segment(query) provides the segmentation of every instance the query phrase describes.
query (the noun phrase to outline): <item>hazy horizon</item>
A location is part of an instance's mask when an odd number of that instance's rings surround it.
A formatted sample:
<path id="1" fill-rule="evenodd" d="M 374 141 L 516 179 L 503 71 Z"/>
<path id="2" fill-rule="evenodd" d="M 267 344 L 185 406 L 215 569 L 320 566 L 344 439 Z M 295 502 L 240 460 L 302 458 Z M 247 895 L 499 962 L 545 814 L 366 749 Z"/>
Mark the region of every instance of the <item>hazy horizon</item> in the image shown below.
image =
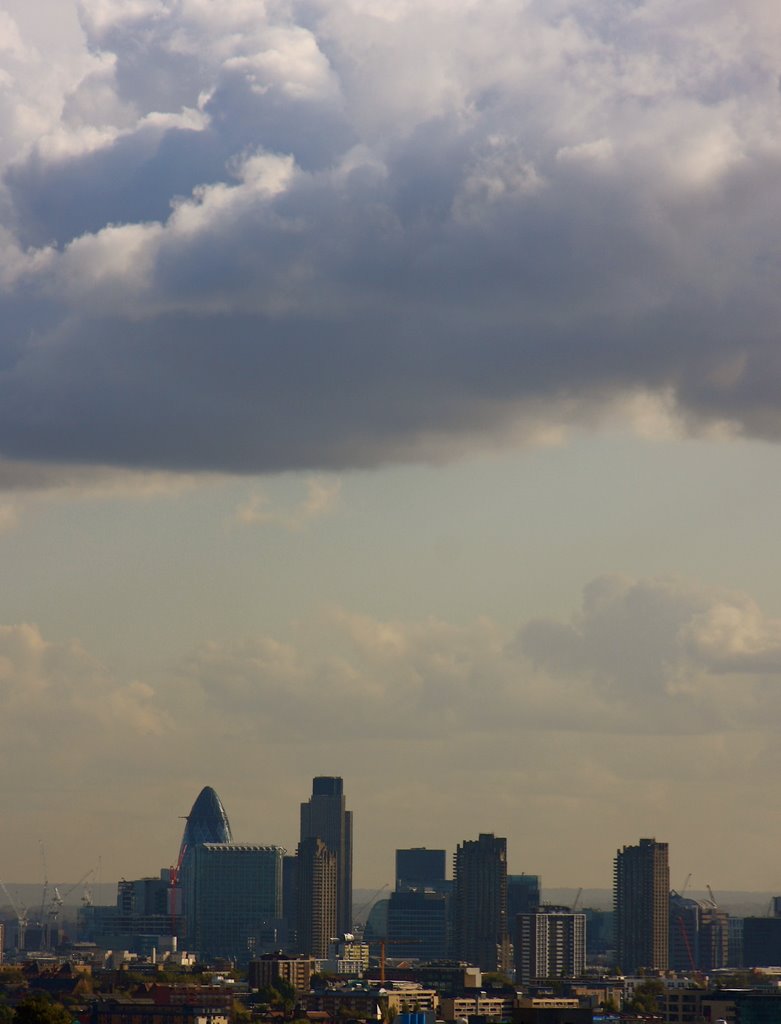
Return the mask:
<path id="1" fill-rule="evenodd" d="M 612 889 L 605 888 L 553 887 L 543 886 L 541 890 L 541 903 L 546 904 L 563 905 L 572 907 L 577 899 L 577 909 L 612 910 Z M 739 891 L 714 892 L 719 907 L 733 916 L 773 916 L 771 912 L 772 900 L 779 893 L 770 891 Z M 5 883 L 16 901 L 26 906 L 32 922 L 40 908 L 42 889 L 41 883 Z M 356 921 L 365 923 L 369 912 L 376 902 L 387 897 L 392 890 L 392 883 L 382 892 L 359 888 L 352 890 Z M 91 886 L 93 905 L 112 906 L 116 904 L 116 883 L 105 882 L 98 886 Z M 50 897 L 55 884 L 63 897 L 63 910 L 72 911 L 82 905 L 82 888 L 65 896 L 72 883 L 50 883 L 48 891 Z M 708 890 L 689 890 L 685 891 L 688 898 L 709 900 Z M 0 910 L 6 910 L 11 917 L 11 906 L 4 894 L 0 894 Z"/>

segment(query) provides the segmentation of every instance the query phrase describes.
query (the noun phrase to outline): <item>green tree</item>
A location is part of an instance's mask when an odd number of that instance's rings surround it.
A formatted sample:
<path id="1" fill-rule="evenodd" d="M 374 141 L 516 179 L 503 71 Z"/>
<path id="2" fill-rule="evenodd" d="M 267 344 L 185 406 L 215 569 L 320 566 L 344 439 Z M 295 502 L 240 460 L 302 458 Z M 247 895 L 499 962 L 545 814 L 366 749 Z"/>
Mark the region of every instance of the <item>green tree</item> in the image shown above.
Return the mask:
<path id="1" fill-rule="evenodd" d="M 649 978 L 636 986 L 634 996 L 629 1005 L 629 1009 L 634 1012 L 652 1015 L 659 1014 L 662 1008 L 661 1003 L 666 990 L 662 980 Z"/>
<path id="2" fill-rule="evenodd" d="M 54 1002 L 47 995 L 36 993 L 26 997 L 17 1007 L 15 1015 L 15 1024 L 71 1024 L 72 1016 L 64 1007 Z"/>

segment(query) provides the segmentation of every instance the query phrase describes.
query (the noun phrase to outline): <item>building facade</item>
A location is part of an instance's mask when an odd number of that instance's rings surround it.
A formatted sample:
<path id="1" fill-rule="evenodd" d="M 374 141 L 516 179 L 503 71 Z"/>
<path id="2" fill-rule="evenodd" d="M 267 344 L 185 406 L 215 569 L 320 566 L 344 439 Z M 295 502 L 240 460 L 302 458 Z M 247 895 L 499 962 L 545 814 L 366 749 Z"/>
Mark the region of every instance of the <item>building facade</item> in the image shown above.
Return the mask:
<path id="1" fill-rule="evenodd" d="M 454 859 L 454 919 L 453 938 L 457 957 L 486 971 L 505 970 L 509 968 L 509 942 L 507 912 L 507 862 L 506 839 L 489 834 L 480 834 L 477 840 L 464 842 L 457 847 Z"/>
<path id="2" fill-rule="evenodd" d="M 347 810 L 342 777 L 314 777 L 312 795 L 308 801 L 301 804 L 300 813 L 300 840 L 320 838 L 336 856 L 337 874 L 336 934 L 352 932 L 352 869 L 353 825 L 352 812 Z"/>
<path id="3" fill-rule="evenodd" d="M 244 964 L 258 953 L 278 946 L 278 933 L 281 926 L 282 894 L 282 858 L 285 851 L 280 847 L 249 844 L 219 843 L 202 843 L 194 847 L 186 879 L 185 902 L 188 946 L 207 959 L 218 957 L 232 959 Z"/>
<path id="4" fill-rule="evenodd" d="M 581 977 L 585 968 L 586 932 L 585 914 L 573 913 L 567 908 L 549 907 L 536 912 L 517 915 L 515 951 L 516 980 L 523 984 L 536 980 Z"/>
<path id="5" fill-rule="evenodd" d="M 413 958 L 424 961 L 445 959 L 448 955 L 448 902 L 445 894 L 416 889 L 392 893 L 389 900 L 387 933 L 388 953 L 393 958 Z"/>
<path id="6" fill-rule="evenodd" d="M 307 956 L 293 956 L 275 951 L 249 962 L 248 981 L 250 989 L 262 989 L 272 987 L 276 981 L 282 980 L 290 985 L 298 996 L 309 992 L 311 985 L 311 977 L 317 966 L 314 958 Z"/>
<path id="7" fill-rule="evenodd" d="M 624 972 L 632 973 L 640 969 L 667 970 L 669 961 L 669 884 L 668 843 L 657 843 L 654 838 L 644 838 L 635 846 L 627 846 L 617 852 L 614 862 L 614 911 L 617 963 Z"/>
<path id="8" fill-rule="evenodd" d="M 431 889 L 442 892 L 446 878 L 446 851 L 438 849 L 412 848 L 396 850 L 396 874 L 395 887 L 397 892 L 411 889 Z"/>
<path id="9" fill-rule="evenodd" d="M 323 959 L 328 956 L 329 945 L 337 930 L 338 862 L 336 853 L 319 837 L 301 840 L 297 853 L 297 930 L 299 952 Z"/>
<path id="10" fill-rule="evenodd" d="M 540 905 L 541 900 L 540 889 L 540 877 L 536 875 L 520 874 L 522 875 L 508 875 L 507 882 L 508 919 L 512 929 L 512 922 L 516 919 L 517 915 L 523 913 L 527 914 L 536 912 Z"/>

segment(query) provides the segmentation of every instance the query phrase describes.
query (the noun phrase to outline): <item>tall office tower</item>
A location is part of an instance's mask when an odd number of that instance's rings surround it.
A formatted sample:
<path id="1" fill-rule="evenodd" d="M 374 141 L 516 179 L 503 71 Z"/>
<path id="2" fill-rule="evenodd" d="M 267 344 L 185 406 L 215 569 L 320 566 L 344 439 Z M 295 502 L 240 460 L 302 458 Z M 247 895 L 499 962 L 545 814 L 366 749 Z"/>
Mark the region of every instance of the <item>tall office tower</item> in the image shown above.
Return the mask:
<path id="1" fill-rule="evenodd" d="M 286 950 L 292 951 L 298 949 L 297 936 L 297 883 L 298 861 L 296 855 L 284 855 L 283 860 L 283 909 L 282 914 L 286 932 L 284 946 Z"/>
<path id="2" fill-rule="evenodd" d="M 526 984 L 537 979 L 562 978 L 577 978 L 583 974 L 585 967 L 586 929 L 584 914 L 571 912 L 568 908 L 547 907 L 536 912 L 519 914 L 517 918 L 515 956 L 517 981 Z"/>
<path id="3" fill-rule="evenodd" d="M 454 941 L 456 956 L 486 971 L 504 970 L 509 967 L 509 944 L 507 914 L 507 889 L 506 838 L 496 838 L 493 834 L 480 834 L 478 840 L 464 842 L 458 846 L 454 859 Z"/>
<path id="4" fill-rule="evenodd" d="M 187 913 L 184 903 L 187 880 L 192 864 L 192 858 L 195 847 L 202 843 L 232 843 L 232 835 L 228 817 L 218 795 L 212 787 L 206 786 L 201 791 L 196 799 L 186 820 L 180 845 L 177 864 L 172 869 L 169 875 L 169 888 L 166 911 L 174 918 L 174 931 L 178 931 L 178 919 Z"/>
<path id="5" fill-rule="evenodd" d="M 297 849 L 297 934 L 299 951 L 321 959 L 328 956 L 329 943 L 336 933 L 337 917 L 337 898 L 338 860 L 336 854 L 318 837 L 302 839 Z"/>
<path id="6" fill-rule="evenodd" d="M 278 947 L 282 908 L 282 847 L 229 843 L 200 843 L 193 848 L 186 876 L 185 901 L 188 946 L 206 958 L 223 957 L 245 963 L 259 953 Z"/>
<path id="7" fill-rule="evenodd" d="M 446 851 L 423 848 L 412 848 L 410 849 L 397 849 L 396 854 L 396 878 L 395 887 L 398 892 L 410 889 L 432 889 L 436 891 L 443 891 L 446 873 Z"/>
<path id="8" fill-rule="evenodd" d="M 300 839 L 320 838 L 336 856 L 337 866 L 337 909 L 336 932 L 342 934 L 352 932 L 352 812 L 346 810 L 342 777 L 314 777 L 312 795 L 307 802 L 301 804 L 300 829 Z"/>
<path id="9" fill-rule="evenodd" d="M 669 884 L 668 843 L 658 843 L 652 838 L 644 838 L 635 846 L 627 846 L 617 852 L 614 863 L 614 911 L 618 965 L 626 972 L 631 973 L 639 969 L 664 970 L 668 969 L 669 931 Z"/>
<path id="10" fill-rule="evenodd" d="M 508 921 L 512 932 L 517 915 L 523 913 L 533 913 L 537 911 L 540 905 L 540 879 L 538 875 L 530 875 L 524 874 L 518 875 L 513 874 L 507 876 Z"/>
<path id="11" fill-rule="evenodd" d="M 408 889 L 392 892 L 388 904 L 387 936 L 390 954 L 395 957 L 412 958 L 422 961 L 442 960 L 448 957 L 448 897 L 432 890 Z"/>

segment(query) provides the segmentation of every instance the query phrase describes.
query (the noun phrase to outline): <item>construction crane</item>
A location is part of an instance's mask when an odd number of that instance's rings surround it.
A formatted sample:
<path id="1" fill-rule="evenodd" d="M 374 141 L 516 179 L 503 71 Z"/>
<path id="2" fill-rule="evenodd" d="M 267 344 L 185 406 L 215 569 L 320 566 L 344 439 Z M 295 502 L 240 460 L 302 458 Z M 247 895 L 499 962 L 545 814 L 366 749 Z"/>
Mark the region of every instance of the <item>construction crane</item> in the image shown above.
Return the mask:
<path id="1" fill-rule="evenodd" d="M 692 872 L 689 872 L 682 888 L 679 895 L 684 896 L 686 891 L 687 890 L 692 878 Z"/>
<path id="2" fill-rule="evenodd" d="M 17 904 L 4 883 L 0 879 L 0 885 L 5 893 L 10 903 L 17 920 L 17 948 L 24 951 L 25 945 L 26 930 L 28 922 L 28 912 L 26 906 L 22 903 Z"/>
<path id="3" fill-rule="evenodd" d="M 690 963 L 690 967 L 693 972 L 697 970 L 697 966 L 684 920 L 683 915 L 677 915 L 677 922 Z"/>
<path id="4" fill-rule="evenodd" d="M 43 928 L 45 920 L 48 890 L 48 873 L 45 846 L 43 840 L 39 840 L 40 857 L 41 857 L 43 876 L 43 885 L 40 909 L 39 914 L 39 922 Z"/>
<path id="5" fill-rule="evenodd" d="M 576 912 L 580 902 L 583 890 L 583 887 L 579 887 L 578 891 L 572 906 L 572 912 Z"/>
<path id="6" fill-rule="evenodd" d="M 362 913 L 370 908 L 378 899 L 385 890 L 389 888 L 390 883 L 386 883 L 378 889 L 359 907 L 354 911 L 353 916 L 354 919 L 359 918 Z"/>
<path id="7" fill-rule="evenodd" d="M 62 908 L 71 893 L 84 883 L 93 874 L 95 869 L 91 868 L 77 882 L 70 886 L 61 894 L 58 887 L 54 886 L 53 893 L 46 911 L 44 935 L 44 943 L 46 950 L 52 947 L 52 933 L 56 930 Z"/>
<path id="8" fill-rule="evenodd" d="M 381 938 L 375 940 L 380 946 L 380 984 L 384 985 L 386 978 L 386 946 L 391 945 L 404 945 L 420 943 L 422 940 L 419 938 L 401 938 L 393 939 Z"/>
<path id="9" fill-rule="evenodd" d="M 718 908 L 718 904 L 711 887 L 709 883 L 706 883 L 706 887 L 709 894 L 710 899 L 714 907 L 714 908 Z"/>

